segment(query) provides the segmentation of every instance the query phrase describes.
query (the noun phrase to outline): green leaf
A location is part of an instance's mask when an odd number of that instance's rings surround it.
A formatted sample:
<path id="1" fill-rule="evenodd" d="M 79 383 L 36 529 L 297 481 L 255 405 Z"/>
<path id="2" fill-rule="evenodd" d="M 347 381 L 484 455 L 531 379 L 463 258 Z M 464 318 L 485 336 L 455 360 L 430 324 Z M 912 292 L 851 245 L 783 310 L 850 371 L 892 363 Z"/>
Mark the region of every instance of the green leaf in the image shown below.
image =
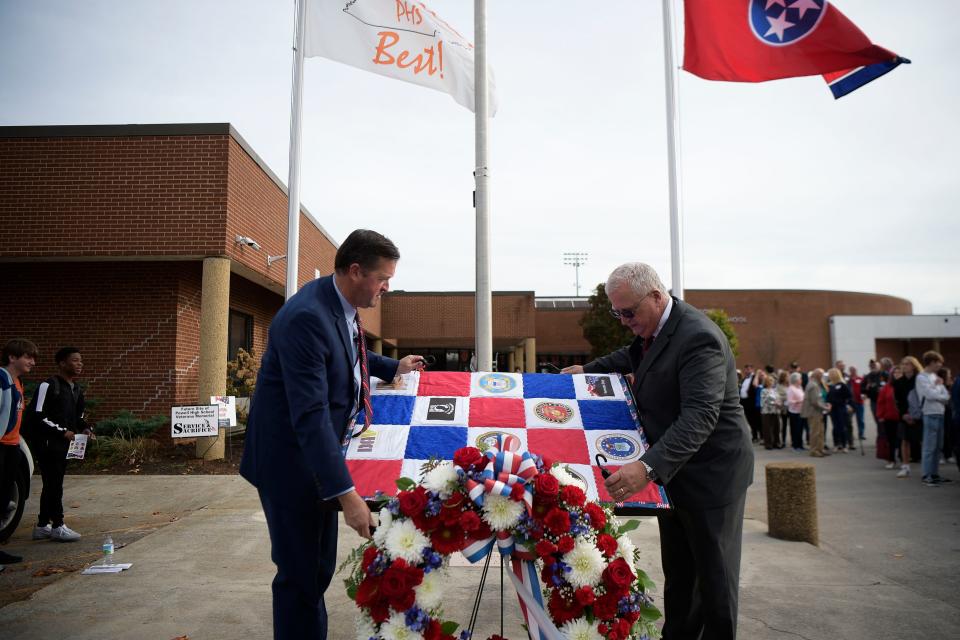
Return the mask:
<path id="1" fill-rule="evenodd" d="M 641 570 L 637 570 L 637 580 L 641 585 L 644 592 L 650 591 L 655 589 L 655 584 L 645 571 Z"/>
<path id="2" fill-rule="evenodd" d="M 357 586 L 352 584 L 348 586 L 346 591 L 348 596 L 351 600 L 355 600 L 357 591 Z"/>
<path id="3" fill-rule="evenodd" d="M 416 487 L 416 482 L 410 478 L 403 477 L 396 479 L 396 485 L 400 491 L 407 491 L 411 490 Z"/>
<path id="4" fill-rule="evenodd" d="M 640 519 L 630 519 L 625 522 L 619 526 L 618 531 L 618 537 L 624 534 L 634 530 L 638 528 L 640 524 Z"/>
<path id="5" fill-rule="evenodd" d="M 640 613 L 641 619 L 647 622 L 652 622 L 661 618 L 662 616 L 661 612 L 657 608 L 652 605 L 644 605 L 641 609 Z"/>
<path id="6" fill-rule="evenodd" d="M 441 624 L 441 630 L 443 634 L 448 635 L 452 635 L 459 627 L 459 623 L 452 621 L 446 621 Z"/>

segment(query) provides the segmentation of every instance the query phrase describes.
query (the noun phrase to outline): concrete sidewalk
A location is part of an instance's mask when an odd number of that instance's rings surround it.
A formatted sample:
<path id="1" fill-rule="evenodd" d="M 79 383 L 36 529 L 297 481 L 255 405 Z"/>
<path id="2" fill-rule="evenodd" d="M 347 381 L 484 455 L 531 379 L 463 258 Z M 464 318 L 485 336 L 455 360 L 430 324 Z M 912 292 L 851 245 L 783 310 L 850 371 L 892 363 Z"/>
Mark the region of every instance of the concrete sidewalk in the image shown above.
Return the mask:
<path id="1" fill-rule="evenodd" d="M 960 626 L 960 477 L 955 464 L 943 467 L 940 474 L 955 481 L 938 489 L 922 487 L 917 477 L 900 481 L 868 452 L 814 459 L 785 450 L 765 451 L 758 452 L 756 479 L 748 494 L 741 583 L 740 638 L 788 638 L 866 640 L 955 637 Z M 240 477 L 86 477 L 70 477 L 65 501 L 92 498 L 83 506 L 88 523 L 86 539 L 101 540 L 91 527 L 98 513 L 116 509 L 116 504 L 96 496 L 115 496 L 125 486 L 132 487 L 138 508 L 151 512 L 153 503 L 180 504 L 197 508 L 116 552 L 117 562 L 133 562 L 133 568 L 118 575 L 84 576 L 75 573 L 44 588 L 27 600 L 0 608 L 0 628 L 5 639 L 169 639 L 184 635 L 194 639 L 271 638 L 270 582 L 273 574 L 265 523 L 255 492 Z M 766 535 L 764 463 L 787 459 L 811 460 L 817 467 L 821 546 L 779 541 Z M 454 567 L 445 606 L 448 616 L 466 624 L 481 571 L 479 567 Z M 338 575 L 328 594 L 332 639 L 353 638 L 354 605 L 346 598 Z M 648 518 L 633 534 L 650 577 L 662 585 L 657 524 Z M 493 566 L 483 599 L 476 639 L 499 631 L 499 570 Z M 524 637 L 517 608 L 507 580 L 505 634 L 515 640 Z M 19 529 L 7 550 L 29 556 L 47 542 L 29 542 L 30 522 Z M 342 529 L 339 553 L 342 559 L 360 540 Z M 0 589 L 7 578 L 0 573 Z"/>

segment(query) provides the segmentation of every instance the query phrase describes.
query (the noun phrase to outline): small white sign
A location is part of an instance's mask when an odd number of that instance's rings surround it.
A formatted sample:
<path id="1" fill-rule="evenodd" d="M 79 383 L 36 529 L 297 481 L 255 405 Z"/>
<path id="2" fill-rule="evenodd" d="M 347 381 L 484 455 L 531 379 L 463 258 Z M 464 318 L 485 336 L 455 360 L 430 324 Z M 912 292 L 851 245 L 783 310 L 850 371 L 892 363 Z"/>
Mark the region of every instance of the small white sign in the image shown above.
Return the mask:
<path id="1" fill-rule="evenodd" d="M 210 396 L 210 403 L 217 405 L 219 410 L 218 421 L 219 419 L 219 427 L 233 427 L 237 426 L 236 396 Z"/>
<path id="2" fill-rule="evenodd" d="M 70 443 L 66 456 L 66 459 L 84 459 L 88 438 L 87 434 L 75 434 L 73 439 Z"/>
<path id="3" fill-rule="evenodd" d="M 171 438 L 178 438 L 219 435 L 219 410 L 217 405 L 203 405 L 172 407 L 171 412 Z"/>

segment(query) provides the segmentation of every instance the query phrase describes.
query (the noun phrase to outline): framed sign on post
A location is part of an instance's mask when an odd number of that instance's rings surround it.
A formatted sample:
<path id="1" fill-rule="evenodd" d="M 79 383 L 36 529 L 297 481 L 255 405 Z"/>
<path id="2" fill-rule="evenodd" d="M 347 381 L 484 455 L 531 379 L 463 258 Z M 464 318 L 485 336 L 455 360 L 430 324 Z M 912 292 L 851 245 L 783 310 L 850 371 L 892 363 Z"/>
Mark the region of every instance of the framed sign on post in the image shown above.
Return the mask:
<path id="1" fill-rule="evenodd" d="M 182 438 L 219 435 L 219 405 L 213 404 L 209 405 L 199 405 L 171 407 L 171 438 Z"/>

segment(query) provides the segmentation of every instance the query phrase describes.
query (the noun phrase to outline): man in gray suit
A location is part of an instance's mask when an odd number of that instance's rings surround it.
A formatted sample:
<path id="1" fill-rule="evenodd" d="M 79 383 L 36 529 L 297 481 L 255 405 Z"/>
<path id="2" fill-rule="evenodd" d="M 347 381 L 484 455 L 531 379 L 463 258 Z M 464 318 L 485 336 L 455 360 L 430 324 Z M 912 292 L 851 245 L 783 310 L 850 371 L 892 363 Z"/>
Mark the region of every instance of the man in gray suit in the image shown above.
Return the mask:
<path id="1" fill-rule="evenodd" d="M 609 373 L 634 374 L 633 389 L 641 422 L 651 445 L 641 460 L 623 466 L 606 480 L 607 489 L 617 500 L 625 500 L 652 481 L 665 485 L 672 503 L 672 512 L 659 518 L 662 562 L 665 576 L 663 640 L 734 639 L 736 634 L 742 527 L 746 491 L 753 478 L 753 453 L 749 431 L 740 402 L 734 358 L 725 335 L 702 312 L 671 296 L 652 267 L 642 263 L 627 263 L 614 270 L 605 286 L 615 316 L 637 336 L 631 345 L 583 366 L 567 367 L 566 373 Z"/>

